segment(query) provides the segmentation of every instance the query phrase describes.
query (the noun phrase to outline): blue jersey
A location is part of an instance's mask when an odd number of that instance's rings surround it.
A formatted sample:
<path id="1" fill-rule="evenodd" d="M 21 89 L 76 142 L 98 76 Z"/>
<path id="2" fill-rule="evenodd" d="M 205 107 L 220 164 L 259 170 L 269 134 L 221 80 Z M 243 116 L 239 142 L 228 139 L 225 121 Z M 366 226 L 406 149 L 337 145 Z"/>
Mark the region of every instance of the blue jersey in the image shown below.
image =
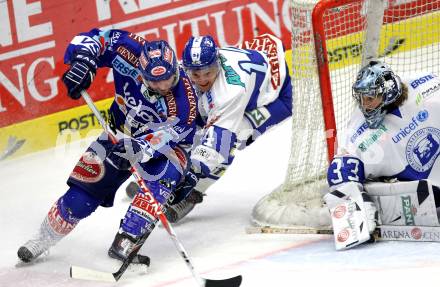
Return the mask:
<path id="1" fill-rule="evenodd" d="M 109 67 L 113 69 L 113 73 L 115 89 L 115 98 L 110 108 L 110 112 L 113 126 L 117 129 L 132 137 L 140 138 L 160 130 L 166 130 L 169 136 L 163 138 L 172 149 L 178 142 L 191 143 L 195 130 L 195 120 L 197 113 L 197 101 L 196 94 L 185 72 L 179 66 L 179 80 L 168 95 L 162 96 L 144 86 L 139 66 L 139 58 L 143 45 L 146 41 L 142 37 L 123 30 L 112 30 L 102 31 L 98 29 L 94 29 L 89 32 L 76 35 L 68 46 L 64 56 L 64 62 L 70 65 L 74 53 L 80 50 L 90 53 L 96 57 L 98 67 Z"/>

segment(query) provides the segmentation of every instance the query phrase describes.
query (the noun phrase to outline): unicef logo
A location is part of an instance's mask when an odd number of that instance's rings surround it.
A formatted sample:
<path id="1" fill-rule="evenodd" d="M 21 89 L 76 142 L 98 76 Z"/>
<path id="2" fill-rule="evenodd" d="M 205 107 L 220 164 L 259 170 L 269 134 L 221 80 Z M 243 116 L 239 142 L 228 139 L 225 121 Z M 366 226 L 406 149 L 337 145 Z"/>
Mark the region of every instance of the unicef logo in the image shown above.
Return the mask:
<path id="1" fill-rule="evenodd" d="M 419 122 L 424 122 L 429 116 L 429 114 L 427 110 L 423 110 L 419 112 L 416 117 Z"/>
<path id="2" fill-rule="evenodd" d="M 431 169 L 434 163 L 440 152 L 440 130 L 432 127 L 428 127 L 419 130 L 414 133 L 408 141 L 406 149 L 406 157 L 409 164 L 413 169 L 419 172 L 425 172 Z M 424 119 L 427 117 L 427 112 L 422 115 L 423 111 L 421 111 L 417 117 L 421 116 L 422 117 L 426 116 Z"/>

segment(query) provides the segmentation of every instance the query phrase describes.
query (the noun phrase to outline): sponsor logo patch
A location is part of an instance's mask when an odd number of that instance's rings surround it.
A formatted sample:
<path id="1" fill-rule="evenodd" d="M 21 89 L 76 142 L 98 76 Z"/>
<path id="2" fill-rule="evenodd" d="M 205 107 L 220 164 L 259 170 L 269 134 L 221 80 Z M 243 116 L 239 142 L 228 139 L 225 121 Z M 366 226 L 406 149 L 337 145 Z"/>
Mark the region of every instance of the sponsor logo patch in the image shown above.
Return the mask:
<path id="1" fill-rule="evenodd" d="M 151 58 L 156 58 L 161 56 L 162 55 L 161 50 L 157 49 L 153 50 L 152 50 L 148 52 L 148 56 Z"/>
<path id="2" fill-rule="evenodd" d="M 426 83 L 435 78 L 431 75 L 425 75 L 427 76 L 420 77 L 420 78 L 413 81 L 410 84 L 413 89 L 416 89 L 418 86 Z"/>
<path id="3" fill-rule="evenodd" d="M 132 66 L 137 67 L 139 62 L 139 60 L 137 56 L 126 48 L 122 46 L 119 46 L 117 49 L 117 53 L 127 62 L 131 64 Z"/>
<path id="4" fill-rule="evenodd" d="M 166 68 L 163 66 L 158 66 L 154 67 L 151 71 L 151 74 L 154 76 L 158 76 L 162 75 L 166 73 Z"/>
<path id="5" fill-rule="evenodd" d="M 418 240 L 421 239 L 423 234 L 422 233 L 421 229 L 416 227 L 417 228 L 413 228 L 411 231 L 411 235 L 414 239 Z"/>
<path id="6" fill-rule="evenodd" d="M 102 161 L 95 153 L 91 152 L 86 152 L 80 159 L 73 170 L 70 176 L 75 179 L 83 182 L 92 183 L 100 181 L 103 177 L 105 173 L 105 169 L 104 165 Z"/>
<path id="7" fill-rule="evenodd" d="M 365 121 L 356 131 L 356 133 L 352 135 L 350 139 L 351 143 L 354 143 L 358 136 L 362 135 L 368 128 L 368 125 Z"/>
<path id="8" fill-rule="evenodd" d="M 405 220 L 405 224 L 408 225 L 415 225 L 413 210 L 411 202 L 411 197 L 409 196 L 403 196 L 401 197 L 402 203 L 403 215 Z"/>
<path id="9" fill-rule="evenodd" d="M 278 57 L 277 44 L 275 40 L 270 36 L 266 34 L 259 36 L 250 41 L 244 41 L 243 45 L 245 49 L 253 49 L 258 51 L 265 52 L 268 58 L 270 66 L 271 76 L 271 82 L 273 89 L 276 89 L 281 83 L 280 69 L 280 65 Z"/>
<path id="10" fill-rule="evenodd" d="M 359 144 L 358 148 L 359 148 L 361 152 L 363 152 L 367 151 L 368 147 L 369 147 L 375 143 L 376 141 L 380 139 L 383 134 L 388 130 L 385 126 L 381 124 L 378 128 L 372 131 L 370 136 Z"/>
<path id="11" fill-rule="evenodd" d="M 337 241 L 343 243 L 341 242 L 345 242 L 350 236 L 350 233 L 348 229 L 344 229 L 338 233 L 337 237 Z"/>
<path id="12" fill-rule="evenodd" d="M 346 213 L 346 211 L 347 211 L 345 206 L 341 205 L 339 206 L 337 206 L 333 212 L 333 217 L 338 219 L 343 218 Z"/>
<path id="13" fill-rule="evenodd" d="M 219 55 L 219 60 L 220 58 L 221 65 L 225 73 L 226 80 L 228 84 L 234 85 L 238 85 L 244 87 L 245 87 L 245 85 L 241 80 L 241 78 L 239 74 L 230 66 L 225 64 L 227 61 L 227 60 L 223 55 Z"/>
<path id="14" fill-rule="evenodd" d="M 172 66 L 173 60 L 173 54 L 172 50 L 170 50 L 167 46 L 165 49 L 164 60 L 165 60 L 171 64 Z"/>
<path id="15" fill-rule="evenodd" d="M 119 55 L 117 56 L 116 56 L 112 62 L 113 69 L 122 75 L 131 77 L 133 80 L 137 81 L 137 80 L 139 73 L 138 69 L 136 68 L 131 64 L 127 62 L 121 57 Z"/>
<path id="16" fill-rule="evenodd" d="M 133 212 L 136 213 L 145 218 L 149 218 L 153 220 L 158 217 L 157 216 L 161 209 L 159 203 L 158 203 L 153 199 L 151 194 L 149 193 L 137 193 L 134 199 L 133 200 L 131 207 Z"/>
<path id="17" fill-rule="evenodd" d="M 433 95 L 434 95 L 440 91 L 440 83 L 438 83 L 417 94 L 416 99 L 416 104 L 418 105 L 422 103 L 425 100 L 429 98 Z"/>
<path id="18" fill-rule="evenodd" d="M 195 119 L 197 115 L 197 103 L 195 95 L 193 91 L 192 86 L 188 78 L 184 77 L 182 77 L 185 89 L 185 93 L 187 97 L 189 105 L 189 112 L 187 122 L 187 124 L 191 124 Z"/>
<path id="19" fill-rule="evenodd" d="M 51 208 L 48 214 L 48 222 L 49 224 L 56 233 L 60 235 L 67 235 L 76 226 L 77 222 L 71 223 L 63 219 L 64 218 L 60 215 L 60 211 L 58 207 L 58 200 Z"/>
<path id="20" fill-rule="evenodd" d="M 177 109 L 177 107 L 176 100 L 174 96 L 170 91 L 165 97 L 165 102 L 167 106 L 168 116 L 169 117 L 176 117 L 178 112 Z"/>
<path id="21" fill-rule="evenodd" d="M 147 65 L 148 65 L 148 60 L 146 59 L 144 54 L 142 52 L 139 58 L 139 62 L 143 70 L 145 70 Z"/>
<path id="22" fill-rule="evenodd" d="M 245 113 L 248 115 L 248 119 L 250 119 L 255 127 L 259 127 L 262 125 L 269 119 L 270 115 L 266 108 L 258 108 Z"/>
<path id="23" fill-rule="evenodd" d="M 128 36 L 128 37 L 141 44 L 143 44 L 147 41 L 145 39 L 140 36 L 133 33 L 129 33 Z"/>
<path id="24" fill-rule="evenodd" d="M 112 31 L 114 32 L 110 34 L 110 46 L 111 46 L 115 45 L 118 41 L 120 37 L 122 34 L 121 32 L 117 31 Z"/>
<path id="25" fill-rule="evenodd" d="M 418 114 L 414 117 L 412 117 L 412 121 L 408 124 L 402 128 L 400 128 L 400 130 L 397 134 L 392 137 L 393 142 L 396 143 L 400 142 L 403 139 L 410 134 L 419 127 L 419 123 L 425 122 L 428 118 L 429 114 L 427 110 L 422 110 L 418 112 Z"/>

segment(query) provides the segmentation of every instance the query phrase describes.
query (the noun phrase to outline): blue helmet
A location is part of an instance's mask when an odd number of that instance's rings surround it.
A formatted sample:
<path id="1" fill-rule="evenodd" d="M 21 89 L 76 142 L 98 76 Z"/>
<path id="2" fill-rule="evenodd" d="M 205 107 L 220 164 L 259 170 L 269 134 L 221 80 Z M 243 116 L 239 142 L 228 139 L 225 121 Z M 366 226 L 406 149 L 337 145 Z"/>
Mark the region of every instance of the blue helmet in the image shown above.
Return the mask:
<path id="1" fill-rule="evenodd" d="M 207 35 L 208 36 L 191 37 L 185 46 L 182 57 L 183 65 L 186 69 L 203 69 L 217 62 L 218 58 L 218 49 L 216 44 L 214 40 L 211 36 Z"/>
<path id="2" fill-rule="evenodd" d="M 400 78 L 395 74 L 387 64 L 377 61 L 371 61 L 370 63 L 361 69 L 358 73 L 357 78 L 352 88 L 354 97 L 358 103 L 361 110 L 364 115 L 366 122 L 369 127 L 374 129 L 379 127 L 387 111 L 385 108 L 396 101 L 402 94 L 402 86 Z M 380 105 L 373 109 L 366 109 L 362 104 L 362 100 L 363 96 L 372 97 L 372 98 L 381 97 L 382 101 Z"/>
<path id="3" fill-rule="evenodd" d="M 158 81 L 170 79 L 169 78 L 174 75 L 178 75 L 177 60 L 174 52 L 167 42 L 163 40 L 147 42 L 143 45 L 141 54 L 139 58 L 139 62 L 140 66 L 139 68 L 144 79 L 148 81 Z"/>

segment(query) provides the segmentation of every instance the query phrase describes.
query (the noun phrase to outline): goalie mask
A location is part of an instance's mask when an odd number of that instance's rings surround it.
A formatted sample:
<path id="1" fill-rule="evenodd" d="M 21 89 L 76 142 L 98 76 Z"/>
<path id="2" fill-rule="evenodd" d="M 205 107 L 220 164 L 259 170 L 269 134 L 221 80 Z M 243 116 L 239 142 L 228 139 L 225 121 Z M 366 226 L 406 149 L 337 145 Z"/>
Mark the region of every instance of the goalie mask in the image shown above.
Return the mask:
<path id="1" fill-rule="evenodd" d="M 144 83 L 148 88 L 163 95 L 167 93 L 170 89 L 176 85 L 179 79 L 179 71 L 176 57 L 173 50 L 166 41 L 160 40 L 145 43 L 139 58 L 139 68 L 141 72 Z"/>
<path id="2" fill-rule="evenodd" d="M 400 78 L 394 74 L 390 67 L 384 63 L 376 61 L 371 61 L 370 63 L 361 69 L 358 73 L 357 78 L 353 86 L 353 96 L 357 102 L 366 120 L 368 127 L 374 129 L 378 128 L 387 113 L 386 107 L 395 102 L 402 94 L 402 87 Z"/>

